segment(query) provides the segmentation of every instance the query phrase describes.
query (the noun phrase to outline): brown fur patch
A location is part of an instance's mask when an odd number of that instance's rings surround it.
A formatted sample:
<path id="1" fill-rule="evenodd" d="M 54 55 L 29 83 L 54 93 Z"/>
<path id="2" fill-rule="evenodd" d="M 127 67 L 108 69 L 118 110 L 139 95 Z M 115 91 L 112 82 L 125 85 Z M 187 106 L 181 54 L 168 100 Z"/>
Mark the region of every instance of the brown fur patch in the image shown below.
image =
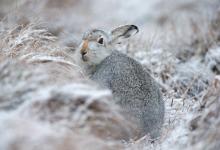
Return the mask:
<path id="1" fill-rule="evenodd" d="M 86 54 L 87 53 L 88 45 L 88 40 L 84 40 L 83 43 L 82 47 L 80 51 L 81 51 L 81 54 Z"/>

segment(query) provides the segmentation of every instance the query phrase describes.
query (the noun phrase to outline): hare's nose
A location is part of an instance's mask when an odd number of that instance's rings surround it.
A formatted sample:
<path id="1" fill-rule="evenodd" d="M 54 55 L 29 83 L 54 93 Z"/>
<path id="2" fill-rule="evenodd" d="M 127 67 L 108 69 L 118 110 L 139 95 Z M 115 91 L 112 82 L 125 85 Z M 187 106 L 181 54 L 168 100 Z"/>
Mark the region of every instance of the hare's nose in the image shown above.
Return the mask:
<path id="1" fill-rule="evenodd" d="M 82 44 L 81 50 L 80 51 L 82 55 L 85 55 L 87 53 L 88 45 L 88 40 L 84 40 Z"/>

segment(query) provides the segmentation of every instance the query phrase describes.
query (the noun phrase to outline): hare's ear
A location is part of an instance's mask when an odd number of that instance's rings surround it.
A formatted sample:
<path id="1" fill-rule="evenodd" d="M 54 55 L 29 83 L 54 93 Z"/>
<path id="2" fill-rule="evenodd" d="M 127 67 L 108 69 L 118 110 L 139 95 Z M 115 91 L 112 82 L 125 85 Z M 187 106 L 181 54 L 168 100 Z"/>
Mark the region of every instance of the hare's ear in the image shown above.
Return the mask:
<path id="1" fill-rule="evenodd" d="M 111 34 L 111 43 L 114 43 L 121 42 L 121 40 L 128 38 L 131 36 L 135 35 L 139 30 L 137 26 L 133 25 L 125 25 L 120 27 L 119 27 L 111 31 L 110 36 Z"/>

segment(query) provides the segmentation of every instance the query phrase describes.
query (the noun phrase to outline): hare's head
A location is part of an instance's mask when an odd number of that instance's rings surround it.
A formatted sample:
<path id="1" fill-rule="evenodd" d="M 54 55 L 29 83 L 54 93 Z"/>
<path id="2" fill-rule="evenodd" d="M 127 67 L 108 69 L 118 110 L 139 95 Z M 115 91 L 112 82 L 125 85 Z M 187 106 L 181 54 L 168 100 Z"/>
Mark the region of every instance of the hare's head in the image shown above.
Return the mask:
<path id="1" fill-rule="evenodd" d="M 100 30 L 96 29 L 90 30 L 83 35 L 82 42 L 78 48 L 76 52 L 78 54 L 75 56 L 79 57 L 77 59 L 81 61 L 83 63 L 89 65 L 96 65 L 98 64 L 104 59 L 111 54 L 112 50 L 114 50 L 114 46 L 119 43 L 120 43 L 122 39 L 124 39 L 128 38 L 138 32 L 138 27 L 137 27 L 134 25 L 126 25 L 117 28 L 109 32 L 107 32 Z"/>

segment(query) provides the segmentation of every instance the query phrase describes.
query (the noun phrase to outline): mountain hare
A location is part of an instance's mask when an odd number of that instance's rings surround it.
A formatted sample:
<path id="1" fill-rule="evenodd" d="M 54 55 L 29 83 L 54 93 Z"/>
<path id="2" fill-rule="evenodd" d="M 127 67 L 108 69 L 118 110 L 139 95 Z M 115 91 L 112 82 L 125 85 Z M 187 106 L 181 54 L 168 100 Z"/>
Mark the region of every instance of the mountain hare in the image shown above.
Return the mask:
<path id="1" fill-rule="evenodd" d="M 135 118 L 140 127 L 140 131 L 142 135 L 146 134 L 150 134 L 152 138 L 157 138 L 160 134 L 160 130 L 162 127 L 164 116 L 164 104 L 157 84 L 154 80 L 142 67 L 138 62 L 131 58 L 123 54 L 118 51 L 114 50 L 114 45 L 120 43 L 122 39 L 128 38 L 138 32 L 138 28 L 133 25 L 125 25 L 115 29 L 109 33 L 107 33 L 101 30 L 94 29 L 89 31 L 84 34 L 82 39 L 82 43 L 76 51 L 76 58 L 78 62 L 90 75 L 91 79 L 97 82 L 102 86 L 111 89 L 115 99 L 116 103 L 120 105 L 127 116 Z"/>

